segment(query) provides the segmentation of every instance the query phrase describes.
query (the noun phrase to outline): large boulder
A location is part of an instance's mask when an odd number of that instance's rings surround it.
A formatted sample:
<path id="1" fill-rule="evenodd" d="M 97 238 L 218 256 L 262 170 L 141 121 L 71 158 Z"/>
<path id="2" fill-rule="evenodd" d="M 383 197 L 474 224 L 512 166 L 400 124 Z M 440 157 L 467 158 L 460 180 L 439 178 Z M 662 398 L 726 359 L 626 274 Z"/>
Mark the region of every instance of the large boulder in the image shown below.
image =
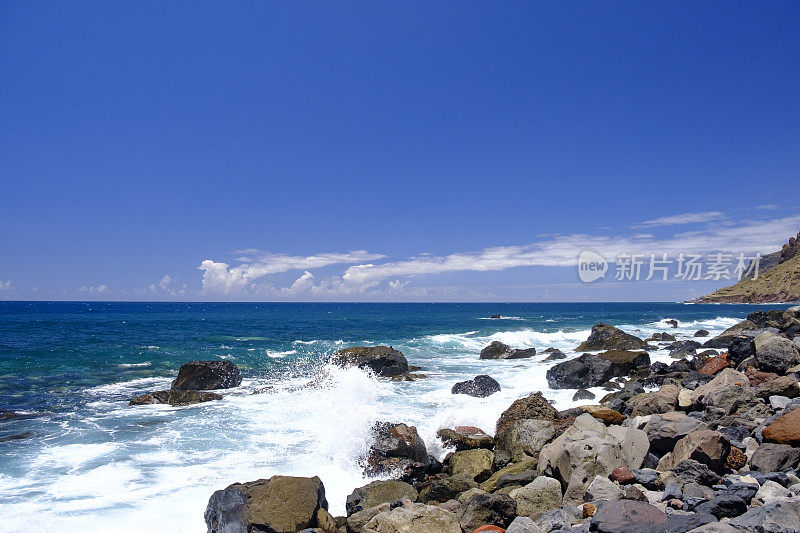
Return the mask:
<path id="1" fill-rule="evenodd" d="M 760 411 L 759 414 L 763 416 L 767 416 L 766 406 L 760 402 L 751 389 L 735 384 L 733 384 L 712 390 L 706 394 L 702 401 L 707 411 L 714 412 L 721 415 L 730 415 L 749 411 L 755 408 Z"/>
<path id="2" fill-rule="evenodd" d="M 484 525 L 492 525 L 505 528 L 513 521 L 517 513 L 517 502 L 507 494 L 497 494 L 477 493 L 465 502 L 460 511 L 460 524 L 463 531 L 471 532 Z"/>
<path id="3" fill-rule="evenodd" d="M 216 361 L 192 361 L 181 366 L 177 376 L 170 387 L 174 390 L 210 390 L 236 387 L 241 384 L 242 378 L 236 365 L 230 361 L 224 360 Z"/>
<path id="4" fill-rule="evenodd" d="M 405 498 L 413 502 L 417 499 L 418 494 L 416 489 L 409 484 L 401 481 L 393 480 L 378 480 L 361 487 L 357 488 L 347 497 L 346 504 L 346 511 L 348 516 L 360 511 L 374 507 L 387 502 L 391 503 Z"/>
<path id="5" fill-rule="evenodd" d="M 785 444 L 796 447 L 800 447 L 800 408 L 796 408 L 782 416 L 765 428 L 762 433 L 764 441 L 781 444 Z"/>
<path id="6" fill-rule="evenodd" d="M 615 373 L 612 362 L 590 354 L 582 354 L 581 356 L 556 364 L 546 371 L 546 377 L 549 387 L 555 389 L 574 389 L 587 388 L 601 385 L 607 382 L 612 378 L 623 374 Z"/>
<path id="7" fill-rule="evenodd" d="M 782 471 L 791 468 L 796 468 L 800 463 L 800 448 L 793 447 L 785 444 L 765 443 L 757 448 L 750 458 L 750 463 L 751 469 L 766 473 L 771 472 Z"/>
<path id="8" fill-rule="evenodd" d="M 524 398 L 517 399 L 503 412 L 498 420 L 496 427 L 496 433 L 499 433 L 504 427 L 517 420 L 530 419 L 553 420 L 559 418 L 559 411 L 549 403 L 539 391 Z"/>
<path id="9" fill-rule="evenodd" d="M 670 383 L 664 385 L 657 391 L 646 393 L 637 401 L 630 416 L 642 416 L 654 414 L 668 413 L 674 410 L 677 406 L 680 389 L 677 385 Z"/>
<path id="10" fill-rule="evenodd" d="M 627 375 L 638 369 L 650 367 L 650 358 L 648 353 L 644 351 L 616 350 L 610 350 L 602 353 L 598 354 L 599 358 L 612 362 L 611 372 L 615 375 Z"/>
<path id="11" fill-rule="evenodd" d="M 517 462 L 527 457 L 538 458 L 539 453 L 544 446 L 558 435 L 558 430 L 552 420 L 531 419 L 523 419 L 512 422 L 504 427 L 496 436 L 495 453 L 503 456 L 503 462 Z"/>
<path id="12" fill-rule="evenodd" d="M 738 385 L 742 387 L 749 387 L 749 381 L 746 375 L 731 368 L 726 368 L 721 371 L 711 380 L 704 384 L 697 387 L 691 394 L 691 403 L 694 405 L 699 405 L 703 398 L 708 394 L 713 391 L 720 389 L 729 385 Z"/>
<path id="13" fill-rule="evenodd" d="M 479 483 L 484 481 L 491 476 L 494 462 L 494 452 L 484 449 L 474 449 L 455 452 L 449 459 L 449 471 L 451 475 L 464 477 L 475 481 Z"/>
<path id="14" fill-rule="evenodd" d="M 596 475 L 608 476 L 615 467 L 624 466 L 631 469 L 640 468 L 649 450 L 649 443 L 646 433 L 637 429 L 620 426 L 607 426 L 587 413 L 576 417 L 574 424 L 552 442 L 543 447 L 539 455 L 538 469 L 539 473 L 559 480 L 566 489 L 565 500 L 577 503 L 581 502 L 586 488 Z"/>
<path id="15" fill-rule="evenodd" d="M 517 515 L 528 517 L 535 520 L 547 512 L 551 510 L 560 508 L 562 504 L 562 498 L 561 485 L 558 480 L 544 476 L 539 476 L 531 482 L 523 487 L 515 489 L 510 492 L 510 496 L 517 502 Z"/>
<path id="16" fill-rule="evenodd" d="M 774 376 L 773 378 L 757 385 L 756 395 L 761 398 L 767 399 L 771 396 L 783 396 L 791 399 L 800 396 L 800 388 L 796 379 L 790 376 Z M 753 384 L 751 378 L 751 386 Z"/>
<path id="17" fill-rule="evenodd" d="M 476 397 L 486 397 L 501 390 L 499 383 L 494 379 L 487 375 L 479 375 L 472 379 L 456 383 L 451 390 L 451 394 L 464 394 Z"/>
<path id="18" fill-rule="evenodd" d="M 715 472 L 720 473 L 724 471 L 726 462 L 731 446 L 730 442 L 725 436 L 718 432 L 710 430 L 698 430 L 690 433 L 677 442 L 671 454 L 665 455 L 659 463 L 659 470 L 670 470 L 683 461 L 691 459 L 706 465 Z"/>
<path id="19" fill-rule="evenodd" d="M 429 466 L 430 460 L 425 443 L 418 433 L 416 427 L 407 425 L 382 422 L 377 422 L 373 428 L 374 441 L 370 448 L 366 458 L 365 471 L 368 475 L 387 474 L 394 475 L 405 480 L 412 478 L 421 473 Z"/>
<path id="20" fill-rule="evenodd" d="M 451 533 L 461 533 L 462 531 L 458 518 L 455 514 L 437 506 L 414 503 L 407 506 L 400 506 L 388 511 L 380 512 L 370 520 L 364 527 L 365 533 L 428 533 L 432 532 Z"/>
<path id="21" fill-rule="evenodd" d="M 535 356 L 536 352 L 535 348 L 523 349 L 513 349 L 507 345 L 499 341 L 493 341 L 480 352 L 480 359 L 516 359 L 529 358 Z"/>
<path id="22" fill-rule="evenodd" d="M 442 503 L 457 498 L 460 494 L 479 486 L 474 480 L 464 477 L 456 477 L 443 474 L 439 474 L 428 478 L 418 486 L 419 492 L 418 501 L 424 503 L 435 502 Z"/>
<path id="23" fill-rule="evenodd" d="M 494 449 L 495 439 L 479 428 L 472 426 L 457 426 L 453 429 L 446 428 L 438 431 L 437 434 L 445 447 L 455 447 L 457 451 L 482 448 L 487 449 Z"/>
<path id="24" fill-rule="evenodd" d="M 788 369 L 800 363 L 800 349 L 789 339 L 773 333 L 763 333 L 752 340 L 752 351 L 755 357 L 758 368 L 763 371 L 785 374 Z"/>
<path id="25" fill-rule="evenodd" d="M 204 515 L 208 533 L 245 533 L 253 531 L 265 531 L 277 533 L 296 533 L 304 529 L 317 527 L 319 511 L 328 509 L 324 486 L 318 477 L 309 478 L 301 477 L 273 476 L 272 478 L 243 483 L 236 483 L 213 493 L 209 501 Z"/>
<path id="26" fill-rule="evenodd" d="M 708 429 L 706 424 L 697 418 L 687 416 L 684 412 L 673 411 L 662 414 L 656 414 L 650 417 L 643 429 L 647 435 L 650 442 L 650 451 L 659 455 L 672 451 L 678 441 L 694 431 Z"/>
<path id="27" fill-rule="evenodd" d="M 401 352 L 390 347 L 385 346 L 365 347 L 348 347 L 336 352 L 332 359 L 332 363 L 342 366 L 355 366 L 362 369 L 369 370 L 382 377 L 392 377 L 404 374 L 409 371 L 408 362 Z"/>
<path id="28" fill-rule="evenodd" d="M 643 340 L 608 324 L 598 323 L 593 326 L 590 335 L 587 340 L 582 343 L 577 347 L 577 351 L 627 350 L 636 350 L 643 349 L 646 344 Z"/>
<path id="29" fill-rule="evenodd" d="M 800 498 L 795 497 L 769 502 L 762 506 L 753 508 L 741 515 L 730 520 L 729 524 L 739 531 L 754 533 L 791 533 L 797 531 L 800 527 Z"/>

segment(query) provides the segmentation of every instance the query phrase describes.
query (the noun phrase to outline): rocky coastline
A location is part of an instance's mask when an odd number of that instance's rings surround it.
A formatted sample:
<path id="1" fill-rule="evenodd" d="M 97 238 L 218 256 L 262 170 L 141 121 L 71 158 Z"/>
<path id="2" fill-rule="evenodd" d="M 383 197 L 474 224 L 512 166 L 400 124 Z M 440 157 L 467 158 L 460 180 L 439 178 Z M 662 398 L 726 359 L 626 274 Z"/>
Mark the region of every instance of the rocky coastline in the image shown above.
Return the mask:
<path id="1" fill-rule="evenodd" d="M 345 516 L 333 516 L 328 510 L 323 478 L 276 476 L 233 484 L 211 494 L 204 514 L 208 533 L 261 532 L 292 533 L 444 533 L 651 532 L 800 532 L 800 306 L 784 310 L 760 311 L 711 339 L 704 329 L 681 339 L 665 330 L 644 340 L 604 323 L 595 324 L 589 337 L 575 349 L 584 354 L 571 359 L 553 356 L 557 350 L 545 349 L 539 355 L 550 361 L 563 358 L 546 372 L 550 389 L 575 389 L 575 399 L 595 399 L 590 387 L 601 387 L 608 392 L 595 403 L 558 411 L 540 391 L 513 401 L 490 429 L 462 426 L 440 429 L 436 435 L 450 452 L 441 461 L 431 453 L 415 427 L 396 420 L 375 423 L 369 451 L 360 459 L 364 474 L 375 479 L 348 495 Z M 188 403 L 207 401 L 211 390 L 237 387 L 242 379 L 233 363 L 194 361 L 183 366 L 169 391 L 160 391 L 132 399 L 131 404 L 175 403 L 181 394 L 189 394 Z M 344 348 L 332 356 L 331 363 L 368 369 L 379 379 L 418 379 L 402 353 L 389 346 Z M 486 374 L 453 385 L 452 393 L 486 397 L 500 390 L 499 383 Z M 494 342 L 477 356 L 484 359 L 532 358 L 537 351 L 516 349 Z M 651 362 L 649 352 L 668 349 L 672 363 Z"/>

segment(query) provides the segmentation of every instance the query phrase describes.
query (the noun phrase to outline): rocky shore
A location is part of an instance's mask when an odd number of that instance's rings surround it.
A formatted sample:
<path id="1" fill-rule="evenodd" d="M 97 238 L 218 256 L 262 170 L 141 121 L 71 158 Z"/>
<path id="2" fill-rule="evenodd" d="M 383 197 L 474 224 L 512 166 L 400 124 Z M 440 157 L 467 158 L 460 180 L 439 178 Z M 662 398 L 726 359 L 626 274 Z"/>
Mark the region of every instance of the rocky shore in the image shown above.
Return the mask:
<path id="1" fill-rule="evenodd" d="M 451 451 L 442 462 L 432 455 L 414 427 L 394 420 L 375 424 L 372 445 L 361 462 L 365 472 L 376 480 L 354 490 L 347 499 L 346 517 L 329 514 L 323 479 L 281 476 L 234 484 L 211 495 L 205 515 L 208 532 L 434 533 L 470 533 L 487 532 L 532 533 L 556 531 L 591 532 L 791 532 L 800 530 L 800 387 L 800 306 L 781 311 L 758 312 L 716 337 L 706 340 L 702 331 L 692 339 L 678 340 L 667 332 L 642 340 L 607 324 L 597 324 L 579 350 L 594 351 L 553 365 L 546 375 L 550 386 L 593 395 L 584 389 L 601 385 L 609 392 L 595 404 L 559 411 L 538 391 L 515 401 L 502 413 L 494 428 L 458 427 L 440 429 L 438 436 Z M 370 367 L 377 375 L 391 378 L 409 372 L 404 356 L 388 347 L 350 349 L 334 357 L 339 363 Z M 486 396 L 500 389 L 493 379 L 486 375 L 454 385 L 452 393 Z M 495 343 L 480 357 L 501 359 L 534 356 Z M 673 363 L 652 363 L 647 351 L 669 349 Z"/>

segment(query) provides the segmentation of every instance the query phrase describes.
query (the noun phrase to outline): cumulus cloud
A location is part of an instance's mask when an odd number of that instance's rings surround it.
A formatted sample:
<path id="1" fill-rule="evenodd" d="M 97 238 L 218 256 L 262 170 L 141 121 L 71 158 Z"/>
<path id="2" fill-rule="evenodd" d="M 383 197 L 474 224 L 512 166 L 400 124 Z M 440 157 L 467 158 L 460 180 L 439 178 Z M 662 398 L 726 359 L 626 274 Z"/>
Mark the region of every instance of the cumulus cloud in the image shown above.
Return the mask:
<path id="1" fill-rule="evenodd" d="M 680 225 L 695 223 L 704 223 L 722 219 L 726 217 L 723 213 L 716 211 L 710 211 L 708 212 L 701 212 L 681 214 L 658 218 L 651 220 L 645 221 L 634 227 L 654 227 Z"/>
<path id="2" fill-rule="evenodd" d="M 98 286 L 87 286 L 85 285 L 79 288 L 79 292 L 91 294 L 100 294 L 104 293 L 108 290 L 108 286 L 106 284 L 102 284 Z"/>
<path id="3" fill-rule="evenodd" d="M 4 281 L 0 280 L 0 291 L 9 291 L 13 289 L 13 286 L 10 280 L 6 281 Z"/>

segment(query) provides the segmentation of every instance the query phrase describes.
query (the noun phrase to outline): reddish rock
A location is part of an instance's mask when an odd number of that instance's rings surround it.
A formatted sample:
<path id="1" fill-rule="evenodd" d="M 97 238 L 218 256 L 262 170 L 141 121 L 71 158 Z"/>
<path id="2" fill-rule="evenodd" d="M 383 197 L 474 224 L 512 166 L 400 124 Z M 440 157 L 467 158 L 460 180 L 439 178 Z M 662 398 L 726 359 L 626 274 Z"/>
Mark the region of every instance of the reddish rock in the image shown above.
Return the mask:
<path id="1" fill-rule="evenodd" d="M 752 366 L 750 366 L 745 370 L 745 374 L 748 378 L 751 386 L 756 387 L 766 382 L 776 379 L 778 375 L 774 373 L 761 371 Z"/>
<path id="2" fill-rule="evenodd" d="M 713 375 L 717 373 L 723 369 L 730 366 L 728 359 L 722 356 L 716 356 L 708 359 L 698 371 L 698 372 L 709 375 Z"/>
<path id="3" fill-rule="evenodd" d="M 635 480 L 634 476 L 630 469 L 624 466 L 620 466 L 613 469 L 610 475 L 610 479 L 617 482 L 621 485 L 633 483 Z"/>
<path id="4" fill-rule="evenodd" d="M 484 525 L 474 530 L 472 533 L 482 533 L 486 532 L 499 533 L 505 533 L 505 529 L 498 526 L 492 525 Z"/>
<path id="5" fill-rule="evenodd" d="M 763 430 L 763 437 L 765 442 L 770 442 L 789 445 L 795 447 L 800 447 L 800 408 L 796 408 L 778 419 Z"/>

